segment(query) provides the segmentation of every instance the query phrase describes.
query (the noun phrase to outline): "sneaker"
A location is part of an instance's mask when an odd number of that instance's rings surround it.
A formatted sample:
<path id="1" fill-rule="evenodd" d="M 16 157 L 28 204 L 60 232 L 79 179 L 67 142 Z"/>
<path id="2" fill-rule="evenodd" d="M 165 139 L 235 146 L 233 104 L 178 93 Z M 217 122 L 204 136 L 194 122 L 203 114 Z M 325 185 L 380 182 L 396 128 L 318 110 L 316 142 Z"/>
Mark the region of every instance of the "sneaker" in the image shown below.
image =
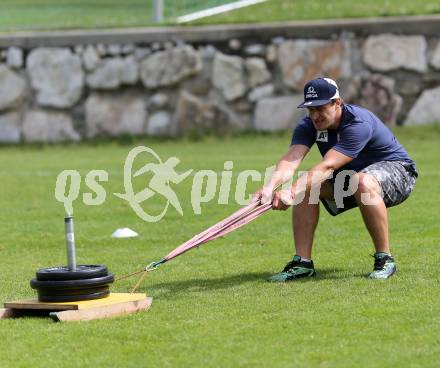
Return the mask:
<path id="1" fill-rule="evenodd" d="M 392 276 L 396 271 L 396 266 L 394 258 L 390 254 L 382 252 L 378 252 L 373 255 L 375 259 L 374 264 L 374 271 L 369 274 L 369 278 L 378 279 L 386 279 Z"/>
<path id="2" fill-rule="evenodd" d="M 301 256 L 295 255 L 291 261 L 284 267 L 283 271 L 272 276 L 268 278 L 268 281 L 275 282 L 283 282 L 295 280 L 301 278 L 307 277 L 311 277 L 315 275 L 315 271 L 313 261 L 307 262 L 301 260 Z"/>

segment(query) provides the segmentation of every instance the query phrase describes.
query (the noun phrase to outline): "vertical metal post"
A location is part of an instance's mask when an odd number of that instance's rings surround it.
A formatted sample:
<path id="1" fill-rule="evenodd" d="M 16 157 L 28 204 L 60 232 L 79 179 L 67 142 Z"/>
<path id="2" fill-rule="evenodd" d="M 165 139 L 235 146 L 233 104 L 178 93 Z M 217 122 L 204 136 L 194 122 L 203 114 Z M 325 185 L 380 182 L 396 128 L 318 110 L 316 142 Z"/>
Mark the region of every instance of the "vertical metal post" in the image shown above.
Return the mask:
<path id="1" fill-rule="evenodd" d="M 163 20 L 163 0 L 153 0 L 153 21 L 156 23 L 161 23 Z"/>
<path id="2" fill-rule="evenodd" d="M 69 215 L 68 214 L 65 218 L 65 227 L 66 247 L 67 253 L 68 267 L 70 271 L 76 271 L 76 261 L 75 244 L 74 233 L 73 216 Z"/>

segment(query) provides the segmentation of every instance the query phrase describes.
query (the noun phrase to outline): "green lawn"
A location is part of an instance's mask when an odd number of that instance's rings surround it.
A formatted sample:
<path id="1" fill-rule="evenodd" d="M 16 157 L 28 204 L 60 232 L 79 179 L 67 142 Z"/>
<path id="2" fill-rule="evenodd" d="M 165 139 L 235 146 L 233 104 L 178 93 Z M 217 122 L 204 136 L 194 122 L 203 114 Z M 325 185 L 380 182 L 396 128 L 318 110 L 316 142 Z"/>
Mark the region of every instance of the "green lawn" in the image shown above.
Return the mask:
<path id="1" fill-rule="evenodd" d="M 440 2 L 436 0 L 430 0 L 422 2 L 416 2 L 409 0 L 340 0 L 336 1 L 314 0 L 269 0 L 268 2 L 260 3 L 248 8 L 244 8 L 234 11 L 198 20 L 193 23 L 194 24 L 248 23 L 263 22 L 272 22 L 298 20 L 366 17 L 389 16 L 418 15 L 440 13 Z"/>
<path id="2" fill-rule="evenodd" d="M 284 284 L 269 284 L 265 278 L 280 269 L 292 255 L 290 213 L 273 211 L 238 231 L 174 259 L 149 275 L 140 290 L 155 298 L 152 307 L 148 312 L 113 319 L 68 324 L 54 323 L 48 318 L 29 317 L 0 321 L 0 366 L 5 367 L 191 367 L 403 367 L 438 367 L 440 363 L 440 300 L 438 266 L 438 209 L 440 205 L 438 164 L 440 127 L 396 128 L 396 134 L 417 162 L 420 174 L 415 191 L 407 202 L 390 210 L 391 241 L 399 267 L 396 276 L 385 282 L 369 280 L 365 277 L 372 268 L 372 246 L 357 209 L 333 219 L 323 211 L 315 242 L 314 259 L 318 274 L 313 280 Z M 65 253 L 62 205 L 54 200 L 55 179 L 62 169 L 78 169 L 83 176 L 91 169 L 106 169 L 109 173 L 109 182 L 103 184 L 108 194 L 105 204 L 95 207 L 85 206 L 79 199 L 74 203 L 78 263 L 104 263 L 117 275 L 128 273 L 162 257 L 185 240 L 234 211 L 238 204 L 219 205 L 214 201 L 202 205 L 202 216 L 193 215 L 190 203 L 191 177 L 174 187 L 182 203 L 184 217 L 171 208 L 159 223 L 145 223 L 139 219 L 128 205 L 110 193 L 122 191 L 124 158 L 132 147 L 141 144 L 151 147 L 164 159 L 174 155 L 182 159 L 177 171 L 208 169 L 221 171 L 225 160 L 234 160 L 234 174 L 244 169 L 262 170 L 274 163 L 287 147 L 290 134 L 277 135 L 246 135 L 224 139 L 206 138 L 199 141 L 160 141 L 147 139 L 124 143 L 112 142 L 75 145 L 11 147 L 0 148 L 0 260 L 0 302 L 34 295 L 28 284 L 37 268 L 65 264 Z M 118 227 L 129 227 L 140 233 L 139 238 L 115 240 L 109 236 Z M 112 291 L 128 292 L 136 280 L 125 280 L 114 284 Z M 151 199 L 147 208 L 151 212 L 160 208 L 160 200 Z M 303 168 L 310 166 L 319 156 L 314 149 Z M 257 188 L 249 184 L 249 191 Z"/>
<path id="3" fill-rule="evenodd" d="M 96 0 L 92 1 L 74 0 L 0 0 L 0 32 L 89 28 L 139 27 L 152 25 L 152 0 L 128 0 L 124 1 L 108 0 Z M 388 0 L 369 0 L 359 1 L 341 0 L 331 2 L 324 0 L 270 0 L 266 2 L 224 14 L 203 19 L 192 24 L 200 24 L 283 21 L 307 19 L 320 19 L 335 18 L 425 14 L 440 13 L 440 3 L 436 0 L 426 0 L 422 2 L 416 2 L 409 0 L 392 1 Z M 173 24 L 173 17 L 199 9 L 198 3 L 206 4 L 208 1 L 192 0 L 164 0 L 167 20 L 166 24 Z M 219 0 L 208 0 L 212 3 L 218 4 Z"/>

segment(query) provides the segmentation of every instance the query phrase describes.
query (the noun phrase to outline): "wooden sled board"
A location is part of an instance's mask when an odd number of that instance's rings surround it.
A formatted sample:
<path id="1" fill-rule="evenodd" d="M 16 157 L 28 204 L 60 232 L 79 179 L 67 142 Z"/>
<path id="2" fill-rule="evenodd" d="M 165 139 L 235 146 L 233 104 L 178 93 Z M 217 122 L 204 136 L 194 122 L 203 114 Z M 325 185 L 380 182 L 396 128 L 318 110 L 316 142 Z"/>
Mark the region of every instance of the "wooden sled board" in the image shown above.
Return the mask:
<path id="1" fill-rule="evenodd" d="M 80 310 L 106 306 L 121 303 L 138 301 L 147 298 L 146 294 L 142 293 L 111 293 L 108 297 L 100 299 L 84 301 L 70 302 L 64 302 L 60 303 L 54 302 L 40 302 L 36 299 L 30 299 L 14 301 L 4 303 L 5 308 L 28 310 L 34 309 L 39 310 L 57 311 L 72 310 Z"/>
<path id="2" fill-rule="evenodd" d="M 15 317 L 16 314 L 13 309 L 7 308 L 0 308 L 0 319 L 12 318 Z"/>
<path id="3" fill-rule="evenodd" d="M 152 298 L 146 296 L 146 294 L 111 293 L 108 297 L 102 299 L 64 303 L 46 303 L 33 299 L 9 302 L 5 303 L 5 309 L 0 309 L 0 319 L 7 318 L 13 318 L 24 313 L 38 310 L 41 311 L 48 311 L 51 318 L 55 321 L 65 322 L 70 321 L 83 321 L 97 319 L 114 317 L 137 312 L 149 309 L 152 303 Z"/>
<path id="4" fill-rule="evenodd" d="M 49 315 L 55 321 L 59 322 L 82 321 L 92 320 L 95 319 L 110 318 L 119 316 L 138 312 L 149 309 L 152 303 L 152 297 L 146 297 L 146 298 L 139 300 L 106 305 L 102 306 L 77 310 L 68 310 L 57 312 L 50 312 Z"/>

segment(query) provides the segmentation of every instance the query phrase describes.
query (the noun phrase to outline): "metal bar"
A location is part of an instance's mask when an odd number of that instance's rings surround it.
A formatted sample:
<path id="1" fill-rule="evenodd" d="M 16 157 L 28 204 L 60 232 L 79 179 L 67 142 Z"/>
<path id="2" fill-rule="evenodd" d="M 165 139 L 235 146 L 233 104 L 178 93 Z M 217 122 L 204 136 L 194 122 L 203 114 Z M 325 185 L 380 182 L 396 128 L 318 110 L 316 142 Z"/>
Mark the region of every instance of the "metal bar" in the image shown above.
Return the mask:
<path id="1" fill-rule="evenodd" d="M 69 215 L 68 214 L 65 218 L 65 227 L 66 247 L 68 264 L 69 270 L 74 271 L 76 271 L 76 259 L 75 246 L 74 233 L 73 216 Z"/>
<path id="2" fill-rule="evenodd" d="M 163 0 L 153 0 L 153 21 L 156 23 L 161 23 L 163 20 L 163 9 L 164 11 L 163 4 Z"/>

